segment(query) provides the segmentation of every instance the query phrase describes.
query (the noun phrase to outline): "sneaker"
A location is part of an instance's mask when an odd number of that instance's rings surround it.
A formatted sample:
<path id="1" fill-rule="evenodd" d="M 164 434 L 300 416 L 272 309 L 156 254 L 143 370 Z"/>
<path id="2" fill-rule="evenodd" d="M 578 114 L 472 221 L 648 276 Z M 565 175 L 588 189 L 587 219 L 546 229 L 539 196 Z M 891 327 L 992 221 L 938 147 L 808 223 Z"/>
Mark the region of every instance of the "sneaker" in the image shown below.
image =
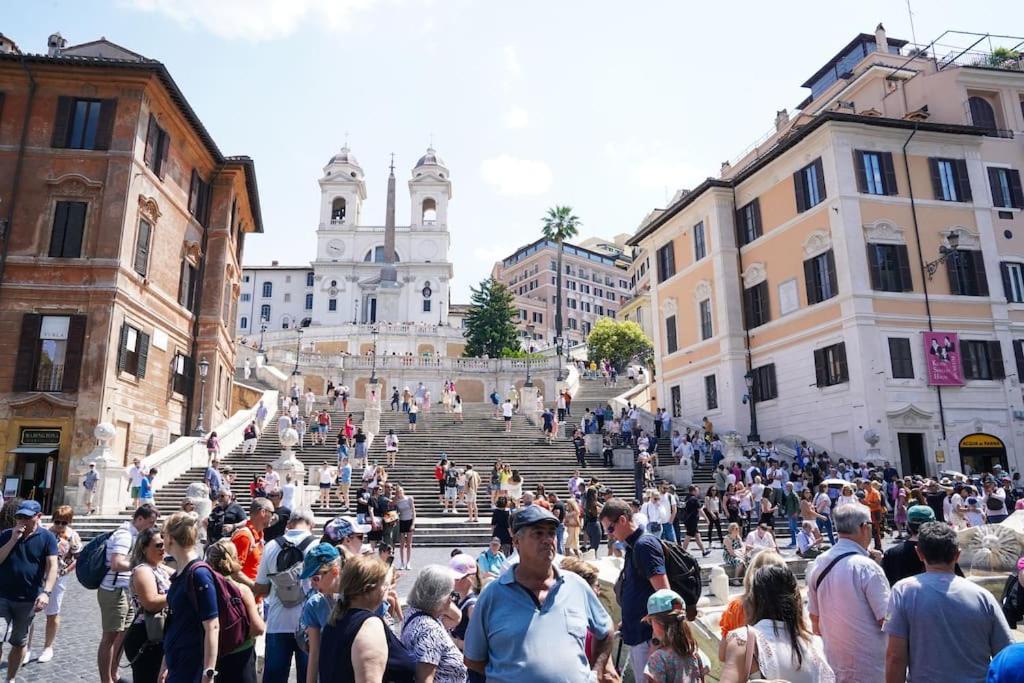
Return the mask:
<path id="1" fill-rule="evenodd" d="M 28 664 L 32 658 L 32 654 L 31 650 L 27 649 L 23 653 L 22 665 Z"/>
<path id="2" fill-rule="evenodd" d="M 37 661 L 40 663 L 44 663 L 48 662 L 52 660 L 54 655 L 53 647 L 48 647 L 43 650 L 39 656 Z"/>
<path id="3" fill-rule="evenodd" d="M 711 550 L 704 550 L 702 554 L 703 557 L 706 557 L 710 555 L 711 554 Z"/>

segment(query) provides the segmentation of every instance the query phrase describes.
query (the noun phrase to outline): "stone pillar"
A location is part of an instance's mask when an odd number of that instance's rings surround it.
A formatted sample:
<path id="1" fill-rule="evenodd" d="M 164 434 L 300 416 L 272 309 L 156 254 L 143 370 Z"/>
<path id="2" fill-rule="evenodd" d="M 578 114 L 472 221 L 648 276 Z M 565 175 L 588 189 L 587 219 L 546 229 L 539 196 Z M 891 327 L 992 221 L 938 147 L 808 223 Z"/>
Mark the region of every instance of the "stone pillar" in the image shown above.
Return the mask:
<path id="1" fill-rule="evenodd" d="M 742 467 L 748 467 L 750 462 L 743 454 L 743 450 L 742 446 L 743 440 L 737 433 L 728 433 L 721 438 L 726 445 L 726 448 L 722 462 L 728 467 L 734 462 L 739 462 Z"/>
<path id="2" fill-rule="evenodd" d="M 298 432 L 293 428 L 288 428 L 281 435 L 279 440 L 283 448 L 279 458 L 273 462 L 273 468 L 280 474 L 282 481 L 286 481 L 286 475 L 290 475 L 296 486 L 296 491 L 293 500 L 293 508 L 305 506 L 307 502 L 305 478 L 306 474 L 304 466 L 295 455 L 293 448 L 299 441 Z"/>
<path id="3" fill-rule="evenodd" d="M 89 511 L 86 492 L 82 484 L 90 464 L 95 464 L 98 477 L 93 495 L 92 508 L 100 515 L 112 515 L 120 513 L 128 505 L 130 493 L 127 489 L 126 469 L 118 465 L 109 444 L 115 437 L 115 430 L 112 424 L 101 421 L 93 431 L 98 443 L 92 451 L 72 464 L 72 470 L 69 474 L 68 483 L 65 487 L 65 502 L 73 507 L 77 515 L 86 515 Z"/>
<path id="4" fill-rule="evenodd" d="M 378 382 L 372 383 L 368 382 L 365 386 L 365 401 L 363 429 L 367 436 L 367 452 L 372 445 L 374 438 L 380 431 L 381 395 L 382 385 Z"/>
<path id="5" fill-rule="evenodd" d="M 585 434 L 585 449 L 588 454 L 602 454 L 603 448 L 603 439 L 601 434 Z"/>
<path id="6" fill-rule="evenodd" d="M 520 405 L 522 413 L 528 417 L 532 417 L 535 423 L 539 418 L 539 413 L 536 409 L 537 388 L 524 386 L 519 392 L 520 396 Z"/>
<path id="7" fill-rule="evenodd" d="M 615 448 L 613 451 L 613 463 L 615 468 L 633 470 L 635 463 L 634 456 L 634 452 L 632 448 Z"/>

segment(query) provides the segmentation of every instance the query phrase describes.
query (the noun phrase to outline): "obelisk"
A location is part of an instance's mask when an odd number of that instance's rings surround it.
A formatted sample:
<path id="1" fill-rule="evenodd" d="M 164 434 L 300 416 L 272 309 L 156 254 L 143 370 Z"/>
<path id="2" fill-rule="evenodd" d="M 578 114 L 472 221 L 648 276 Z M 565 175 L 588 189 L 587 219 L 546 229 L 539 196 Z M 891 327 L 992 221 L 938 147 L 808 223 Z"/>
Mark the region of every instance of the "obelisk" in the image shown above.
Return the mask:
<path id="1" fill-rule="evenodd" d="M 394 172 L 394 159 L 393 154 L 388 181 L 384 244 L 384 263 L 381 268 L 380 275 L 380 280 L 377 291 L 377 321 L 393 323 L 402 322 L 399 315 L 399 302 L 401 286 L 397 279 L 395 244 L 395 217 L 396 183 Z"/>

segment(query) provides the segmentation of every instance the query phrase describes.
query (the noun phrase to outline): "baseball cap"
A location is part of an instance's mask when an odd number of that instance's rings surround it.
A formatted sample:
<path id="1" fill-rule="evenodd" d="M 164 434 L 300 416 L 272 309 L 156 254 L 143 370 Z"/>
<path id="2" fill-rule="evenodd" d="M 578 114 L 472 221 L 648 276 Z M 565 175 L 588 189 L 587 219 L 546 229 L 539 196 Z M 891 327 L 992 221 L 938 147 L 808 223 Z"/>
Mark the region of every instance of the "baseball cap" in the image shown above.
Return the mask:
<path id="1" fill-rule="evenodd" d="M 935 521 L 935 514 L 931 507 L 924 505 L 914 505 L 909 508 L 907 512 L 907 521 L 911 524 L 923 524 L 929 522 Z"/>
<path id="2" fill-rule="evenodd" d="M 33 517 L 36 515 L 41 513 L 41 506 L 37 501 L 31 500 L 25 500 L 20 505 L 15 514 L 16 517 L 20 516 L 25 517 Z"/>
<path id="3" fill-rule="evenodd" d="M 670 612 L 677 608 L 674 604 L 678 603 L 681 607 L 684 603 L 683 598 L 677 593 L 670 589 L 659 589 L 650 596 L 647 601 L 647 616 Z"/>
<path id="4" fill-rule="evenodd" d="M 451 572 L 452 578 L 456 580 L 461 579 L 468 575 L 476 573 L 477 569 L 476 563 L 473 557 L 467 554 L 458 554 L 451 558 L 448 564 L 449 571 Z"/>
<path id="5" fill-rule="evenodd" d="M 359 524 L 357 520 L 349 516 L 342 516 L 334 519 L 326 524 L 324 534 L 330 539 L 334 541 L 340 541 L 354 534 L 366 534 L 370 532 L 372 528 L 369 524 Z"/>
<path id="6" fill-rule="evenodd" d="M 299 578 L 302 579 L 308 579 L 315 575 L 326 565 L 338 559 L 340 554 L 336 547 L 328 543 L 320 543 L 306 553 L 303 563 L 303 568 Z"/>
<path id="7" fill-rule="evenodd" d="M 516 532 L 523 528 L 546 522 L 550 522 L 557 525 L 558 521 L 547 509 L 534 505 L 530 505 L 515 514 L 512 519 L 512 531 Z"/>

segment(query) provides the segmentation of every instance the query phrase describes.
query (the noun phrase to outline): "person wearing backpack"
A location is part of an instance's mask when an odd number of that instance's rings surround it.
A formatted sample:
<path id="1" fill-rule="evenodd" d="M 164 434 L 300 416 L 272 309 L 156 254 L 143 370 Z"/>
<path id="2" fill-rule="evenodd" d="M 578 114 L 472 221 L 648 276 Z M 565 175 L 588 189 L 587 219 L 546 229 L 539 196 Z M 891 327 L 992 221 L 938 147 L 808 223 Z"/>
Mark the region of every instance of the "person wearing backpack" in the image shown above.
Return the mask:
<path id="1" fill-rule="evenodd" d="M 97 598 L 101 619 L 102 631 L 97 654 L 100 683 L 113 683 L 119 679 L 118 667 L 125 637 L 132 620 L 128 590 L 131 575 L 130 552 L 135 539 L 140 532 L 153 527 L 158 520 L 158 512 L 152 505 L 143 504 L 135 512 L 131 521 L 126 521 L 107 537 L 102 545 L 90 543 L 82 552 L 76 572 L 81 582 L 85 568 L 91 565 L 107 568 L 98 587 L 82 581 L 86 588 L 97 588 Z M 90 562 L 88 558 L 100 552 L 105 554 L 105 563 Z"/>
<path id="2" fill-rule="evenodd" d="M 313 512 L 308 508 L 299 508 L 292 511 L 284 536 L 265 546 L 255 580 L 254 592 L 257 597 L 266 596 L 267 612 L 266 646 L 263 683 L 287 683 L 294 658 L 298 682 L 305 681 L 307 674 L 307 654 L 300 648 L 295 636 L 309 583 L 300 579 L 304 558 L 317 545 L 311 533 L 314 523 Z"/>
<path id="3" fill-rule="evenodd" d="M 217 683 L 257 683 L 255 646 L 256 638 L 265 631 L 265 623 L 262 617 L 262 611 L 248 585 L 235 579 L 243 568 L 234 545 L 225 538 L 207 547 L 206 558 L 211 568 L 221 576 L 235 584 L 241 596 L 250 624 L 246 639 L 239 647 L 228 652 L 220 652 L 216 667 L 218 672 Z"/>

